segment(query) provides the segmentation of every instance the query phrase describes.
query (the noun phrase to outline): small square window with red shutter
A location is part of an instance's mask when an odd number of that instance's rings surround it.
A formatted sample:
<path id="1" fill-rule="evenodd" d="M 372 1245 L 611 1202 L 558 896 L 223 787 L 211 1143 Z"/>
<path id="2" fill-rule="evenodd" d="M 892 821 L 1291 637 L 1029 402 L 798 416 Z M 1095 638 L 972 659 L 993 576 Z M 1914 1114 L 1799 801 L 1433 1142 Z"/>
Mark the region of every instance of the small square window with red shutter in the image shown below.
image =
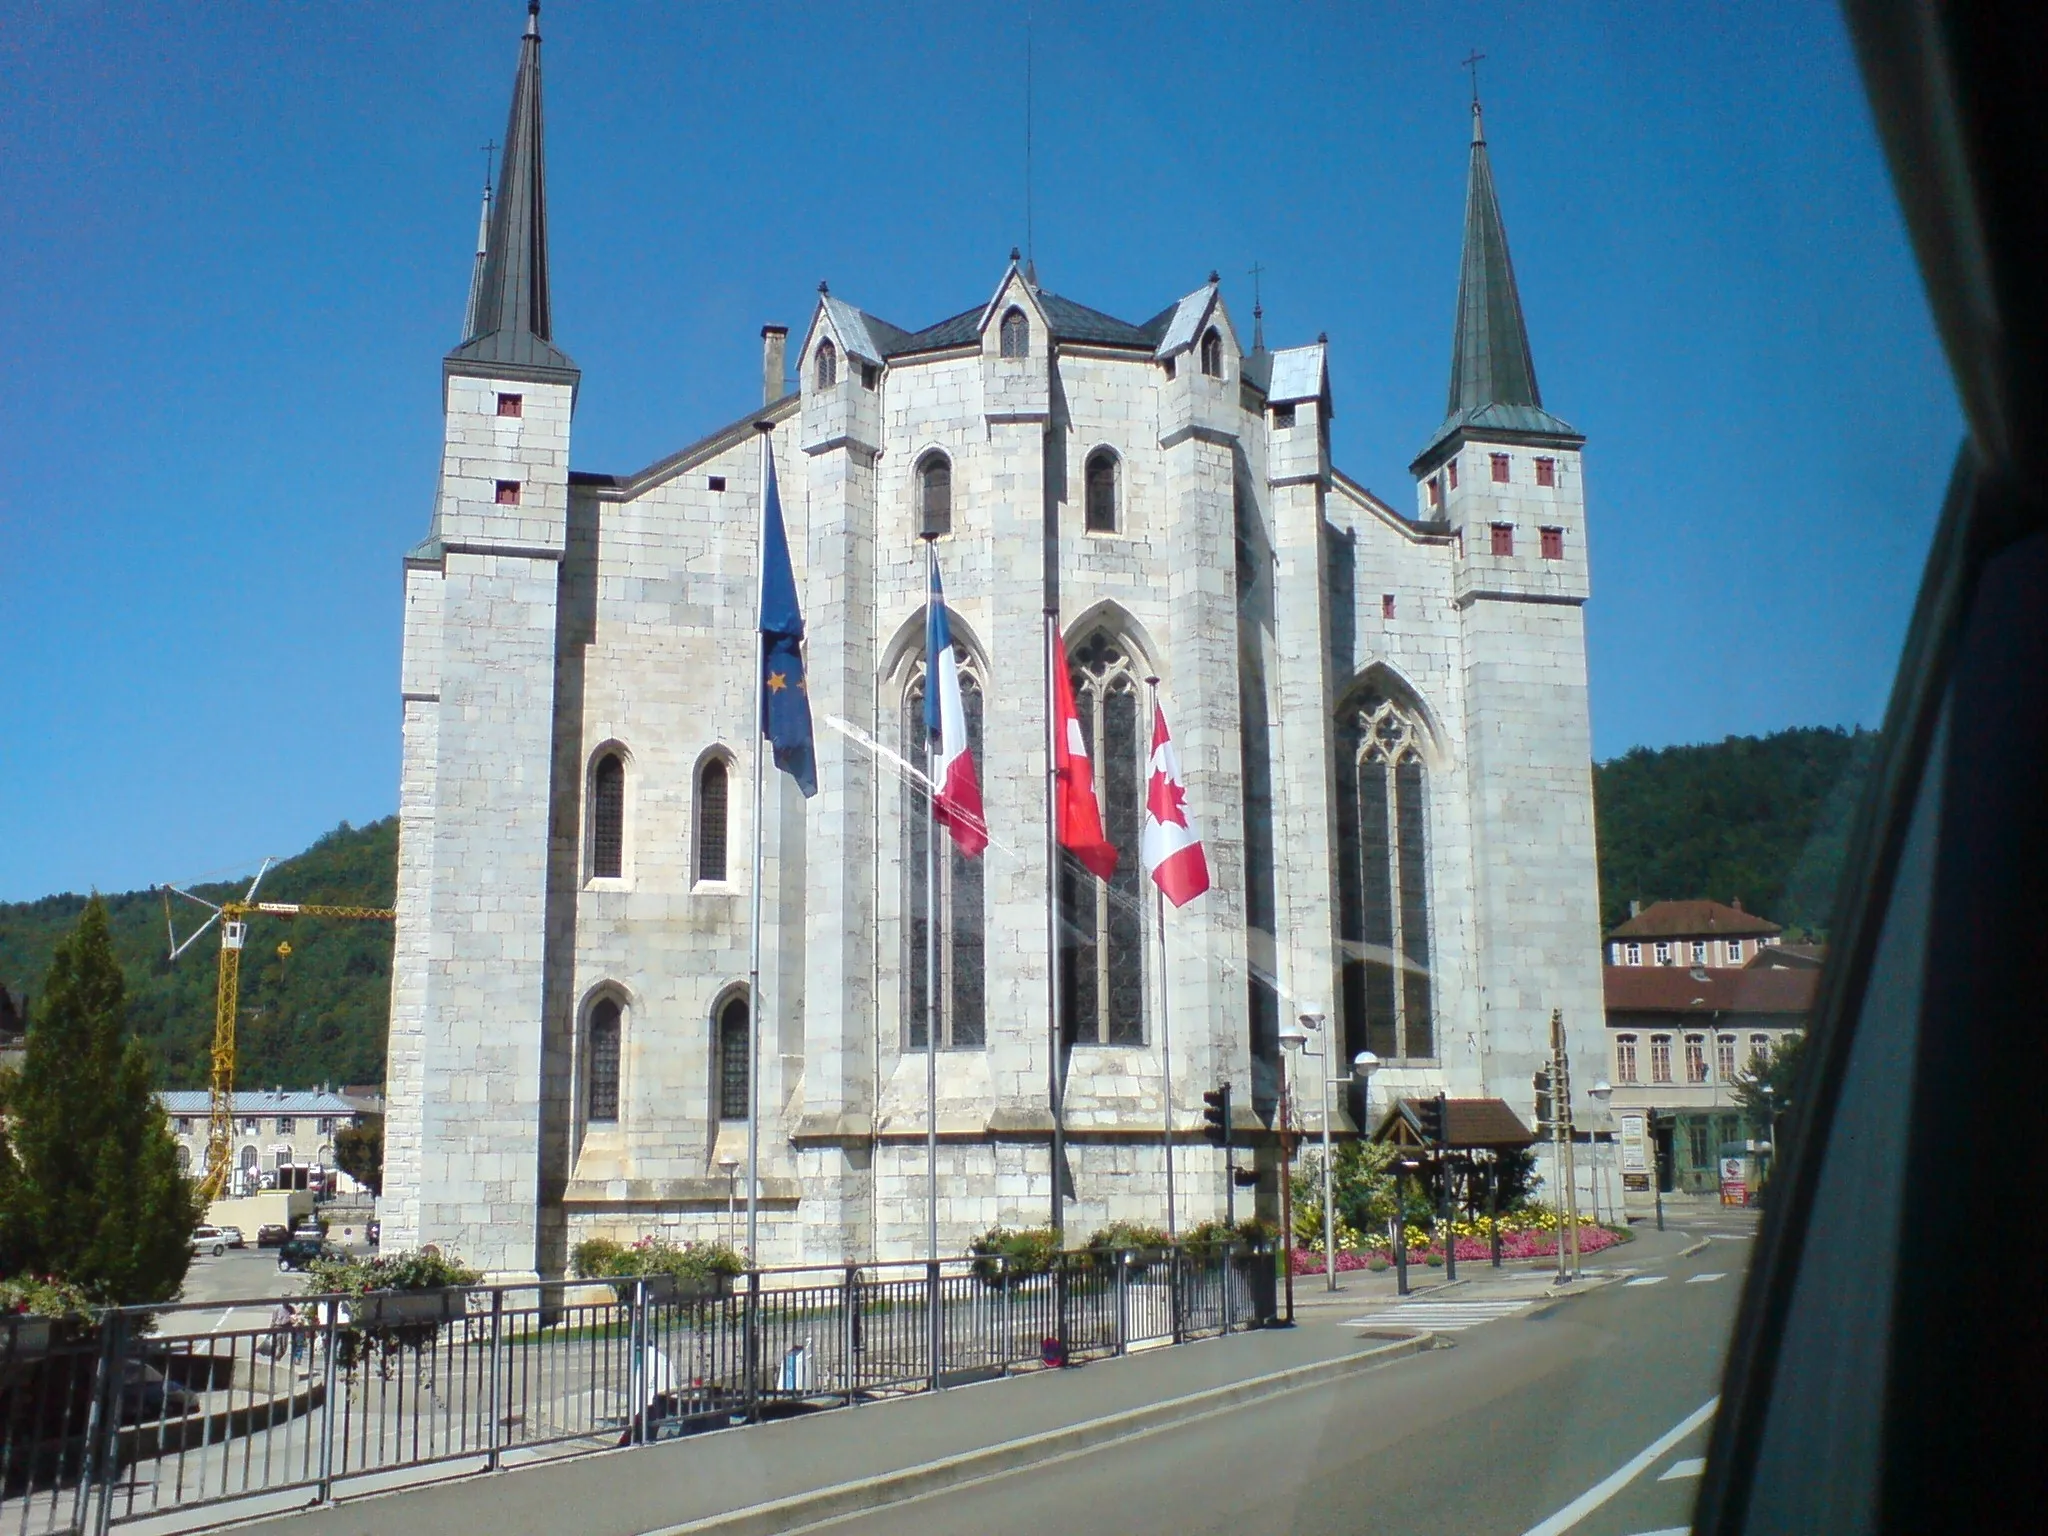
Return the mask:
<path id="1" fill-rule="evenodd" d="M 1496 556 L 1512 556 L 1514 552 L 1514 532 L 1512 524 L 1496 523 L 1491 525 L 1491 553 Z"/>
<path id="2" fill-rule="evenodd" d="M 1447 463 L 1448 479 L 1448 485 L 1451 490 L 1456 490 L 1459 484 L 1458 473 L 1458 462 L 1455 458 Z"/>
<path id="3" fill-rule="evenodd" d="M 500 480 L 495 483 L 495 503 L 502 506 L 515 506 L 520 504 L 521 483 L 517 481 Z"/>
<path id="4" fill-rule="evenodd" d="M 1395 594 L 1387 593 L 1382 595 L 1382 616 L 1384 620 L 1392 621 L 1396 615 L 1396 599 Z"/>
<path id="5" fill-rule="evenodd" d="M 1537 485 L 1541 487 L 1554 487 L 1556 483 L 1556 462 L 1554 458 L 1546 457 L 1538 457 L 1535 461 Z"/>
<path id="6" fill-rule="evenodd" d="M 1491 454 L 1491 478 L 1494 483 L 1508 483 L 1510 479 L 1510 455 L 1503 453 Z"/>
<path id="7" fill-rule="evenodd" d="M 1564 557 L 1563 542 L 1563 529 L 1556 527 L 1545 527 L 1540 530 L 1542 559 L 1551 560 L 1560 560 Z"/>
<path id="8" fill-rule="evenodd" d="M 496 398 L 497 404 L 496 414 L 501 417 L 518 418 L 523 416 L 523 396 L 515 393 L 499 393 Z"/>

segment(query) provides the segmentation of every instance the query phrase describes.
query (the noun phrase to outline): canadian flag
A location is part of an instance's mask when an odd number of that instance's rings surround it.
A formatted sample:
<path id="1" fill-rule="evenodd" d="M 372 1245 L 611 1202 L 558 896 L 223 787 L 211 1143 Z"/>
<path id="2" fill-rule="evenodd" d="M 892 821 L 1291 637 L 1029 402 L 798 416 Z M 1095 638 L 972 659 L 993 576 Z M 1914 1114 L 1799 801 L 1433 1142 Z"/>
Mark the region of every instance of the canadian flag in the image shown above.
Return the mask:
<path id="1" fill-rule="evenodd" d="M 1187 809 L 1187 790 L 1163 712 L 1155 702 L 1155 722 L 1150 756 L 1145 823 L 1141 840 L 1141 855 L 1148 874 L 1167 899 L 1178 908 L 1207 890 L 1211 882 L 1203 846 Z"/>
<path id="2" fill-rule="evenodd" d="M 1075 704 L 1069 668 L 1062 642 L 1055 627 L 1050 642 L 1055 696 L 1052 743 L 1058 844 L 1072 851 L 1085 867 L 1105 881 L 1114 875 L 1118 861 L 1117 850 L 1105 836 L 1095 791 L 1092 765 Z"/>
<path id="3" fill-rule="evenodd" d="M 970 749 L 959 679 L 959 672 L 937 565 L 933 560 L 928 608 L 928 645 L 925 719 L 928 732 L 937 738 L 930 774 L 934 819 L 947 829 L 962 854 L 971 857 L 980 854 L 989 842 L 975 764 Z"/>

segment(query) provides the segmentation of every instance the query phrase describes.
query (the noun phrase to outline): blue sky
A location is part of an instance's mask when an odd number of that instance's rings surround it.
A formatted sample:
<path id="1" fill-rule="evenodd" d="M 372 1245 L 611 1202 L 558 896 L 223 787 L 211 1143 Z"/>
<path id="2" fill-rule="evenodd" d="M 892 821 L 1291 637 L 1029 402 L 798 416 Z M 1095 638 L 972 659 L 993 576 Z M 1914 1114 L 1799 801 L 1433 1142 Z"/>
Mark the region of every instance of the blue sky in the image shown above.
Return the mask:
<path id="1" fill-rule="evenodd" d="M 1596 752 L 1879 717 L 1960 424 L 1839 19 L 1831 6 L 1038 4 L 1035 249 L 1046 287 L 1136 321 L 1219 269 L 1240 317 L 1260 262 L 1272 343 L 1332 337 L 1338 464 L 1402 506 L 1408 461 L 1443 415 L 1469 127 L 1462 56 L 1478 47 L 1493 159 L 1546 404 L 1585 432 L 1594 600 L 1588 611 Z M 439 360 L 460 327 L 485 141 L 501 136 L 524 7 L 494 4 L 42 5 L 16 12 L 0 41 L 0 271 L 0 584 L 0 900 L 223 872 L 396 808 L 400 553 L 427 529 L 439 446 Z M 816 283 L 905 326 L 981 303 L 1023 230 L 1024 7 L 1012 4 L 555 4 L 543 14 L 556 338 L 585 370 L 572 458 L 580 469 L 631 470 L 733 418 L 757 399 L 759 325 L 804 323 Z"/>

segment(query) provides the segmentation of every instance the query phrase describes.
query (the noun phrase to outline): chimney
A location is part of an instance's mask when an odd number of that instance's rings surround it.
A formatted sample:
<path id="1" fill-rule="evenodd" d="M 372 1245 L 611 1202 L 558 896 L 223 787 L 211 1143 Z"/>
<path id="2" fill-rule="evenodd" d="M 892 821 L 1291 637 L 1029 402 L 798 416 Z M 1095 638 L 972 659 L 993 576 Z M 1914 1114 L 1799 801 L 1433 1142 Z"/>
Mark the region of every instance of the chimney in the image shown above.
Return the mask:
<path id="1" fill-rule="evenodd" d="M 1742 899 L 1738 897 L 1733 899 L 1731 904 L 1734 911 L 1739 913 L 1743 911 Z"/>
<path id="2" fill-rule="evenodd" d="M 788 330 L 786 326 L 766 325 L 762 328 L 763 348 L 762 358 L 763 376 L 763 405 L 773 404 L 784 396 L 786 375 L 785 358 Z"/>
<path id="3" fill-rule="evenodd" d="M 1631 919 L 1641 916 L 1641 901 L 1638 899 L 1632 899 L 1629 904 Z"/>

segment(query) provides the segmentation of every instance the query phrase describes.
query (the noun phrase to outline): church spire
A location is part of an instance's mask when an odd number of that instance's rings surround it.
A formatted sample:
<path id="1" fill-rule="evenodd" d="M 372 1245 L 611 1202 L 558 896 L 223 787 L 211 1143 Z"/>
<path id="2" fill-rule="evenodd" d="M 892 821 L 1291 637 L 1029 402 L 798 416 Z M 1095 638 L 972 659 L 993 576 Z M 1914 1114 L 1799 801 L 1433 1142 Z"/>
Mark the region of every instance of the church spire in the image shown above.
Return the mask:
<path id="1" fill-rule="evenodd" d="M 475 364 L 481 369 L 575 373 L 575 364 L 552 344 L 546 209 L 538 0 L 529 0 L 527 25 L 522 42 L 494 204 L 470 318 L 471 334 L 449 356 L 449 364 Z"/>
<path id="2" fill-rule="evenodd" d="M 1447 414 L 1454 416 L 1491 405 L 1542 407 L 1511 259 L 1488 157 L 1480 105 L 1475 94 L 1472 106 L 1473 127 L 1461 273 Z"/>
<path id="3" fill-rule="evenodd" d="M 1568 424 L 1544 410 L 1489 159 L 1480 104 L 1475 91 L 1472 103 L 1472 133 L 1462 257 L 1446 418 L 1411 467 L 1419 474 L 1428 474 L 1448 444 L 1460 433 L 1515 433 L 1515 439 L 1577 443 L 1584 439 Z"/>

